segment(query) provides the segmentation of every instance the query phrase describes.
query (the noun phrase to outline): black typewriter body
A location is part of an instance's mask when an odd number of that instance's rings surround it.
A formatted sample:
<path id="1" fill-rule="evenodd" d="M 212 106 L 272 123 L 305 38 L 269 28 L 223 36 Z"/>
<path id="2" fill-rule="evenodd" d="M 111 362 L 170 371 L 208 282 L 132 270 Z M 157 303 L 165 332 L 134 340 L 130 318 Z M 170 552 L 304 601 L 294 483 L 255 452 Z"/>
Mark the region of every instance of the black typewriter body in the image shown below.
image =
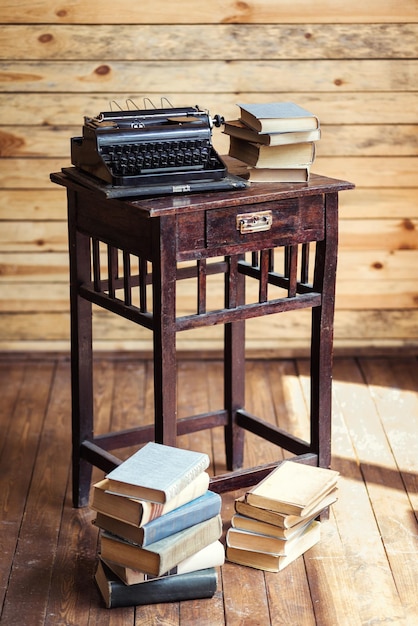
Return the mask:
<path id="1" fill-rule="evenodd" d="M 159 184 L 178 184 L 196 181 L 214 181 L 223 179 L 227 174 L 227 168 L 212 145 L 212 128 L 214 123 L 207 112 L 200 110 L 197 106 L 177 108 L 143 109 L 113 112 L 103 112 L 94 118 L 85 117 L 82 137 L 72 137 L 71 142 L 71 162 L 78 169 L 112 186 L 124 187 Z M 217 118 L 214 125 L 221 125 Z"/>

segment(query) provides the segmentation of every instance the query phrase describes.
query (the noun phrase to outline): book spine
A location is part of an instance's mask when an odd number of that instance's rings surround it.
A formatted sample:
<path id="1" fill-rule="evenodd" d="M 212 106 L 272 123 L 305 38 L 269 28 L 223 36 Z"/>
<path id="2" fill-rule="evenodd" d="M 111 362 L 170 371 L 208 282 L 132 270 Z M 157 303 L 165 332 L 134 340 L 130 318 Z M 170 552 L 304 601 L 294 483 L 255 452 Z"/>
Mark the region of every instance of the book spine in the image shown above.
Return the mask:
<path id="1" fill-rule="evenodd" d="M 225 559 L 225 549 L 223 544 L 218 540 L 217 540 L 184 560 L 176 567 L 172 573 L 180 574 L 181 573 L 186 573 L 212 567 L 223 566 Z"/>
<path id="2" fill-rule="evenodd" d="M 167 550 L 161 550 L 160 555 L 160 562 L 159 575 L 168 571 L 185 559 L 209 544 L 219 539 L 222 533 L 222 521 L 220 515 L 216 517 L 191 527 L 175 535 L 176 541 L 171 543 Z M 158 542 L 152 545 L 158 545 Z M 163 538 L 162 542 L 166 541 Z M 182 537 L 179 536 L 184 533 Z"/>
<path id="3" fill-rule="evenodd" d="M 223 565 L 225 561 L 225 549 L 221 541 L 217 540 L 195 553 L 185 559 L 162 576 L 178 574 L 183 574 L 205 569 L 218 567 Z M 154 575 L 149 574 L 123 566 L 108 560 L 100 560 L 120 579 L 126 584 L 130 585 L 144 582 L 159 577 Z"/>
<path id="4" fill-rule="evenodd" d="M 170 512 L 199 497 L 204 494 L 208 487 L 210 478 L 208 472 L 201 472 L 195 479 L 168 502 L 162 505 L 162 504 L 153 503 L 154 505 L 151 509 L 151 514 L 145 523 L 145 520 L 142 525 Z"/>
<path id="5" fill-rule="evenodd" d="M 97 512 L 107 515 L 139 527 L 154 518 L 163 513 L 163 505 L 157 504 L 128 497 L 118 494 L 109 492 L 98 487 L 94 486 L 91 508 Z"/>
<path id="6" fill-rule="evenodd" d="M 208 458 L 205 454 L 200 462 L 196 464 L 191 466 L 183 475 L 169 485 L 167 487 L 165 491 L 165 501 L 168 502 L 176 496 L 201 473 L 205 471 L 208 466 Z"/>
<path id="7" fill-rule="evenodd" d="M 109 483 L 107 479 L 95 485 L 93 493 L 93 500 L 91 506 L 95 511 L 114 518 L 134 526 L 141 527 L 157 518 L 170 512 L 203 495 L 209 487 L 209 474 L 206 472 L 202 472 L 174 498 L 165 504 L 151 502 L 138 499 L 131 496 L 126 496 L 108 491 Z"/>
<path id="8" fill-rule="evenodd" d="M 118 537 L 105 533 L 101 534 L 101 555 L 104 560 L 109 560 L 129 568 L 139 570 L 156 576 L 160 576 L 172 569 L 185 559 L 209 544 L 219 539 L 222 533 L 222 523 L 221 516 L 219 515 L 213 518 L 167 537 L 144 548 Z"/>
<path id="9" fill-rule="evenodd" d="M 220 513 L 221 505 L 221 499 L 219 495 L 212 492 L 207 492 L 207 494 L 156 519 L 143 526 L 144 537 L 142 545 L 146 546 L 178 532 L 214 517 Z"/>
<path id="10" fill-rule="evenodd" d="M 213 596 L 217 588 L 217 573 L 213 567 L 205 570 L 184 574 L 179 574 L 128 586 L 121 581 L 109 580 L 109 600 L 106 608 L 111 608 L 168 602 L 174 602 L 193 599 L 209 598 Z"/>

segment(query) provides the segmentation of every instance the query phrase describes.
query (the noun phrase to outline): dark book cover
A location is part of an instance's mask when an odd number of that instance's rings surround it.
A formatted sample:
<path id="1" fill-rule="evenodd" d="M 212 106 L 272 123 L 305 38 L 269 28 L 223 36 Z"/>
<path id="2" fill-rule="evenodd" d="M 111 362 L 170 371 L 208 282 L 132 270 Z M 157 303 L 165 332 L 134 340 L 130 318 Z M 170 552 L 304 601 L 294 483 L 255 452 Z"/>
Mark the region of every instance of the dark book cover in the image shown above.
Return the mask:
<path id="1" fill-rule="evenodd" d="M 150 580 L 132 585 L 126 585 L 100 560 L 95 575 L 95 580 L 106 607 L 111 608 L 168 602 L 174 602 L 193 599 L 212 598 L 217 588 L 217 573 L 215 567 L 185 574 L 178 574 Z"/>

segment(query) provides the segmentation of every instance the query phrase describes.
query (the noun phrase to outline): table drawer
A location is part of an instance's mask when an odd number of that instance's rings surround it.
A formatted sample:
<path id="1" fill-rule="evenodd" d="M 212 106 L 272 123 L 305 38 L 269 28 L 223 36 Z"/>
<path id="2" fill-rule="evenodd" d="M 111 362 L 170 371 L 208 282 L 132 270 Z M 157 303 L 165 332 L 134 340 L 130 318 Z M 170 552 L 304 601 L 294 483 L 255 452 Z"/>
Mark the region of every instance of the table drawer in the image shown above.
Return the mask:
<path id="1" fill-rule="evenodd" d="M 273 202 L 269 202 L 210 210 L 206 212 L 205 244 L 207 249 L 216 249 L 233 246 L 252 248 L 266 248 L 321 240 L 324 236 L 324 200 L 322 195 L 304 197 L 299 199 L 294 198 Z"/>

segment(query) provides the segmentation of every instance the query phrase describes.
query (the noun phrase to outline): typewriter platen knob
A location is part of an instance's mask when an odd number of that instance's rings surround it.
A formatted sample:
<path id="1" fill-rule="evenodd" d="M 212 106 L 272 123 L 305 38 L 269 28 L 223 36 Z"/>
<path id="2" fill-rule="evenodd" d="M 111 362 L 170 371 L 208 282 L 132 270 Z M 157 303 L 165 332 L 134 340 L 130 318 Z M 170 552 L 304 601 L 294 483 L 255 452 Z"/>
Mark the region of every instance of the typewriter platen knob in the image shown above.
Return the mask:
<path id="1" fill-rule="evenodd" d="M 212 118 L 212 122 L 214 126 L 219 127 L 224 124 L 225 120 L 225 118 L 224 117 L 217 114 Z"/>

